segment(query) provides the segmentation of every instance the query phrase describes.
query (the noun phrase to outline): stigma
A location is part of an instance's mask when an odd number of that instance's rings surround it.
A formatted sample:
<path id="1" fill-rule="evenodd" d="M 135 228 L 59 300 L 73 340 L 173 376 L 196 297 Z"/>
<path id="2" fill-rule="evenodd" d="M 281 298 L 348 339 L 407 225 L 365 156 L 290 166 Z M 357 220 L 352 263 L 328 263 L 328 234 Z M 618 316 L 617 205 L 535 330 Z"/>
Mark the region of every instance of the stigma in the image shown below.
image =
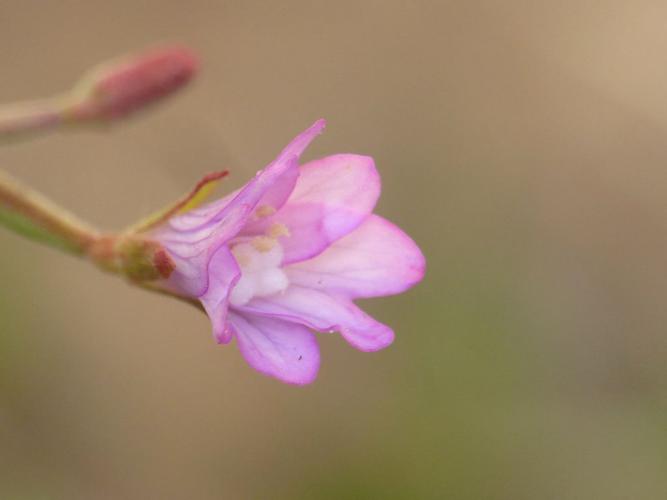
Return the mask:
<path id="1" fill-rule="evenodd" d="M 258 236 L 251 240 L 234 245 L 231 250 L 241 271 L 240 279 L 231 291 L 229 300 L 231 305 L 239 307 L 246 304 L 255 297 L 266 297 L 284 291 L 289 284 L 287 276 L 281 268 L 282 259 L 284 254 L 283 249 L 277 239 L 266 236 Z"/>

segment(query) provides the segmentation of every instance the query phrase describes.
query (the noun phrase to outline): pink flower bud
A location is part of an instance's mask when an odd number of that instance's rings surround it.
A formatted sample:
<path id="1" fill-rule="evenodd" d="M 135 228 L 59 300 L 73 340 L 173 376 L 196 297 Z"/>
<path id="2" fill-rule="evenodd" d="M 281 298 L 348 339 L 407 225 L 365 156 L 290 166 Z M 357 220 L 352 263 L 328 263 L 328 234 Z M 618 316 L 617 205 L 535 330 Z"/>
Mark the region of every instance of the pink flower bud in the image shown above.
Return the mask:
<path id="1" fill-rule="evenodd" d="M 112 121 L 126 116 L 155 102 L 173 93 L 188 83 L 196 73 L 199 61 L 190 50 L 180 47 L 165 47 L 133 55 L 104 64 L 91 72 L 75 89 L 75 103 L 68 113 L 68 117 L 75 121 L 89 120 Z"/>

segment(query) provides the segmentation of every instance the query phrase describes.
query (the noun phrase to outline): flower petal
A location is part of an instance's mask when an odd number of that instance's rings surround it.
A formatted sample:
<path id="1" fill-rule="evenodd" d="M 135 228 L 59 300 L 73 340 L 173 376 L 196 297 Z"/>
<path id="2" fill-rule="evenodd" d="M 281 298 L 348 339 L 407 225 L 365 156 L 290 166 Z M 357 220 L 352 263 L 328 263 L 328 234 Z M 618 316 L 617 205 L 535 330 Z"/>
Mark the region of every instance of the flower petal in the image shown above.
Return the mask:
<path id="1" fill-rule="evenodd" d="M 323 130 L 324 122 L 320 120 L 296 138 L 278 157 L 273 163 L 260 172 L 231 198 L 229 196 L 203 207 L 173 218 L 165 225 L 152 232 L 153 237 L 162 243 L 176 264 L 176 268 L 170 281 L 181 292 L 197 298 L 208 289 L 207 269 L 210 258 L 222 244 L 237 235 L 258 204 L 263 203 L 279 203 L 290 195 L 299 174 L 297 155 Z"/>
<path id="2" fill-rule="evenodd" d="M 413 240 L 394 224 L 376 215 L 371 215 L 355 230 L 334 243 L 322 253 L 314 258 L 288 266 L 285 271 L 291 283 L 305 287 L 319 289 L 353 298 L 384 296 L 402 292 L 419 282 L 423 277 L 425 269 L 425 258 Z"/>
<path id="3" fill-rule="evenodd" d="M 372 211 L 380 194 L 380 179 L 372 158 L 365 156 L 345 154 L 328 157 L 310 162 L 300 168 L 300 175 L 293 192 L 285 205 L 274 215 L 261 220 L 249 223 L 243 233 L 258 234 L 265 232 L 272 224 L 278 223 L 285 224 L 291 236 L 281 239 L 285 253 L 284 263 L 293 263 L 313 257 L 327 248 L 330 244 L 358 227 Z"/>
<path id="4" fill-rule="evenodd" d="M 337 297 L 321 291 L 291 285 L 286 291 L 264 298 L 255 298 L 239 309 L 247 314 L 254 314 L 302 324 L 319 331 L 332 333 L 338 330 L 353 347 L 363 351 L 375 351 L 386 347 L 393 342 L 394 332 L 387 326 L 378 322 L 364 312 L 351 301 L 343 297 Z"/>
<path id="5" fill-rule="evenodd" d="M 182 217 L 190 217 L 189 213 L 171 220 L 170 224 L 155 231 L 153 235 L 165 248 L 174 261 L 175 269 L 170 278 L 170 285 L 175 284 L 179 292 L 198 298 L 208 289 L 208 266 L 212 255 L 227 241 L 236 236 L 262 196 L 281 175 L 296 170 L 297 160 L 293 158 L 272 170 L 266 169 L 248 183 L 230 203 L 200 226 L 198 222 L 189 229 L 184 229 Z"/>
<path id="6" fill-rule="evenodd" d="M 292 157 L 300 158 L 300 157 L 312 141 L 317 135 L 321 134 L 326 125 L 325 119 L 320 119 L 313 124 L 310 128 L 300 134 L 287 145 L 279 155 L 275 162 L 285 161 Z M 279 210 L 289 198 L 293 191 L 297 182 L 300 172 L 297 172 L 290 181 L 285 180 L 281 180 L 284 184 L 281 189 L 275 189 L 265 195 L 265 197 L 261 200 L 261 204 L 265 204 Z"/>
<path id="7" fill-rule="evenodd" d="M 276 210 L 281 207 L 289 197 L 295 186 L 299 172 L 293 165 L 296 158 L 296 165 L 300 156 L 313 139 L 322 132 L 325 126 L 325 120 L 319 120 L 295 138 L 285 147 L 274 161 L 257 174 L 255 178 L 239 190 L 230 194 L 219 200 L 171 220 L 171 225 L 174 229 L 188 231 L 198 228 L 215 220 L 220 220 L 228 206 L 232 204 L 248 204 L 254 206 L 260 204 L 272 205 Z"/>
<path id="8" fill-rule="evenodd" d="M 302 385 L 310 383 L 316 378 L 320 363 L 319 348 L 314 334 L 303 326 L 278 319 L 239 314 L 232 311 L 229 315 L 229 320 L 236 336 L 239 348 L 243 356 L 250 365 L 260 372 L 288 383 Z"/>
<path id="9" fill-rule="evenodd" d="M 227 327 L 227 315 L 230 292 L 240 277 L 240 270 L 233 255 L 226 246 L 222 246 L 213 256 L 209 262 L 208 271 L 209 282 L 207 291 L 201 296 L 200 300 L 212 323 L 213 335 L 219 343 L 228 343 L 232 336 L 231 332 Z"/>

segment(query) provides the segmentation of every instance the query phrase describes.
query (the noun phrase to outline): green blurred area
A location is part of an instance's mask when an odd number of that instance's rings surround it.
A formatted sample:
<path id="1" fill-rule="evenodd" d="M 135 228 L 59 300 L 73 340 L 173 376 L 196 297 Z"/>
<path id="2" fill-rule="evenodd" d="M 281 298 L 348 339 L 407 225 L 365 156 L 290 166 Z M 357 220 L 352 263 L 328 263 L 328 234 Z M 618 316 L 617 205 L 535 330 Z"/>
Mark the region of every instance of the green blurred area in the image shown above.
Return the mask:
<path id="1" fill-rule="evenodd" d="M 202 174 L 222 168 L 231 169 L 230 191 L 268 162 L 299 131 L 323 115 L 330 124 L 306 159 L 344 151 L 373 155 L 384 181 L 378 212 L 398 223 L 420 244 L 429 262 L 425 282 L 402 296 L 364 302 L 368 311 L 397 330 L 396 343 L 382 353 L 358 353 L 336 336 L 321 335 L 322 367 L 318 382 L 306 388 L 288 387 L 256 374 L 245 365 L 234 346 L 218 346 L 211 339 L 207 319 L 185 305 L 135 290 L 81 262 L 2 231 L 0 246 L 0 499 L 130 498 L 268 499 L 663 499 L 667 490 L 667 323 L 665 261 L 667 253 L 667 66 L 660 64 L 667 45 L 663 2 L 408 2 L 356 2 L 64 2 L 6 1 L 0 8 L 0 60 L 6 62 L 0 101 L 38 97 L 67 88 L 83 70 L 103 59 L 161 40 L 179 40 L 200 52 L 204 69 L 194 86 L 153 112 L 106 131 L 68 133 L 0 149 L 1 166 L 101 227 L 120 228 L 185 192 Z"/>

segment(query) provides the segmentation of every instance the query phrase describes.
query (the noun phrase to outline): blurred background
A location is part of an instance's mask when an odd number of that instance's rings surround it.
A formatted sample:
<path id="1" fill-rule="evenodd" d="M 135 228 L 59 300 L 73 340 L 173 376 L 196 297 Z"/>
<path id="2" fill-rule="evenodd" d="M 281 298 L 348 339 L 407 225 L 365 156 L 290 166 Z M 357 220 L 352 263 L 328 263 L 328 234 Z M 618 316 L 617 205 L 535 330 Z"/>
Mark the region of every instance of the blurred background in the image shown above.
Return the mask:
<path id="1" fill-rule="evenodd" d="M 667 278 L 664 267 L 667 254 L 667 3 L 659 1 L 307 1 L 69 1 L 4 0 L 0 5 L 0 102 L 42 97 L 69 88 L 81 73 L 97 62 L 160 42 L 180 42 L 199 52 L 203 70 L 193 85 L 158 108 L 104 131 L 67 132 L 2 148 L 0 166 L 103 228 L 118 229 L 185 192 L 206 172 L 228 167 L 233 174 L 226 188 L 236 187 L 271 160 L 293 136 L 321 116 L 328 118 L 328 129 L 308 151 L 305 160 L 338 152 L 357 152 L 374 156 L 385 184 L 378 212 L 398 223 L 420 244 L 430 265 L 424 283 L 402 296 L 368 301 L 363 306 L 398 332 L 394 346 L 375 354 L 358 353 L 337 336 L 321 336 L 322 368 L 317 382 L 303 389 L 284 385 L 248 369 L 234 346 L 220 347 L 212 340 L 207 319 L 192 307 L 140 291 L 79 261 L 0 230 L 0 498 L 15 499 L 663 499 L 667 491 Z"/>

